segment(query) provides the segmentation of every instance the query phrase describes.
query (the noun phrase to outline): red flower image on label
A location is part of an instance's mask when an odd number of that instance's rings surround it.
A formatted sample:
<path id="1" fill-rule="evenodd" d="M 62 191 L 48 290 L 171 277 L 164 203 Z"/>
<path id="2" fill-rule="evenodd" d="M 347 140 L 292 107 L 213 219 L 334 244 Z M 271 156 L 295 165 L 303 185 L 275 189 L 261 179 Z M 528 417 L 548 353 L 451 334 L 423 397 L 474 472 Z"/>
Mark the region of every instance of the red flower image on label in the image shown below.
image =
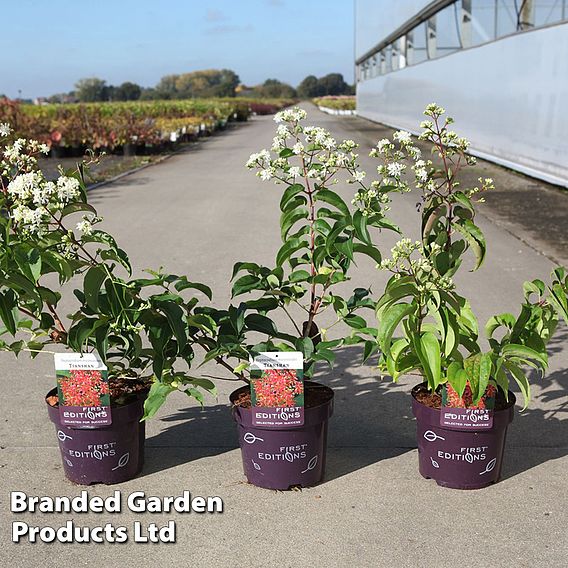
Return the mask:
<path id="1" fill-rule="evenodd" d="M 58 378 L 63 398 L 63 404 L 66 406 L 102 406 L 101 396 L 109 394 L 109 386 L 103 377 L 101 371 L 95 370 L 70 370 L 68 376 Z"/>
<path id="2" fill-rule="evenodd" d="M 458 393 L 452 388 L 450 384 L 447 384 L 447 395 L 446 406 L 452 408 L 486 409 L 486 400 L 495 396 L 496 392 L 496 387 L 489 384 L 484 394 L 479 401 L 477 405 L 473 405 L 473 401 L 472 392 L 469 383 L 466 386 L 462 397 L 459 397 Z"/>
<path id="3" fill-rule="evenodd" d="M 302 381 L 297 379 L 296 371 L 287 369 L 269 369 L 264 370 L 260 378 L 253 381 L 253 387 L 255 392 L 256 402 L 256 406 L 263 407 L 292 407 L 296 406 L 295 397 L 303 393 L 303 385 Z"/>

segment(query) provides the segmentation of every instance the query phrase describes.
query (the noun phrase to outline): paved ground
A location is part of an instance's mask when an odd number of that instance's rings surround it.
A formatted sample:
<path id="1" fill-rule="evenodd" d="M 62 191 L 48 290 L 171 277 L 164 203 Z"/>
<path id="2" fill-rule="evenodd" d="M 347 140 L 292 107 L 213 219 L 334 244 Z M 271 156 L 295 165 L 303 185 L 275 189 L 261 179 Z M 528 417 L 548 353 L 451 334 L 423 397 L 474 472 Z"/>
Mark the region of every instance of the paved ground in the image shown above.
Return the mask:
<path id="1" fill-rule="evenodd" d="M 435 567 L 473 565 L 480 567 L 557 567 L 566 566 L 568 516 L 565 503 L 568 459 L 568 396 L 568 351 L 564 348 L 565 330 L 552 345 L 551 370 L 546 379 L 535 386 L 531 409 L 517 416 L 509 432 L 503 481 L 483 491 L 463 492 L 444 489 L 418 476 L 414 429 L 408 393 L 412 379 L 394 387 L 377 381 L 373 368 L 359 366 L 357 350 L 345 349 L 334 372 L 321 371 L 320 379 L 336 388 L 336 412 L 331 424 L 327 482 L 309 490 L 281 493 L 257 489 L 244 483 L 235 431 L 226 402 L 233 384 L 222 384 L 220 397 L 202 410 L 180 398 L 172 398 L 159 416 L 148 425 L 147 464 L 141 477 L 117 487 L 125 494 L 142 489 L 149 495 L 178 495 L 186 488 L 196 495 L 220 495 L 227 511 L 211 516 L 169 514 L 75 515 L 76 524 L 92 526 L 108 522 L 131 527 L 135 520 L 164 524 L 170 519 L 177 520 L 177 545 L 12 545 L 8 537 L 13 519 L 60 527 L 71 515 L 14 515 L 8 511 L 8 491 L 22 490 L 31 495 L 77 495 L 80 489 L 63 479 L 54 432 L 44 409 L 43 395 L 54 383 L 51 357 L 16 363 L 8 353 L 0 356 L 0 367 L 11 388 L 2 399 L 0 468 L 2 537 L 0 565 L 17 567 L 140 566 L 158 563 L 162 566 L 341 567 Z M 207 141 L 194 150 L 94 191 L 93 198 L 105 217 L 107 226 L 129 252 L 136 266 L 168 268 L 212 284 L 220 306 L 229 296 L 228 273 L 237 259 L 271 263 L 279 240 L 277 228 L 279 188 L 259 182 L 242 166 L 250 153 L 270 144 L 274 123 L 266 116 Z M 494 199 L 481 222 L 490 246 L 487 261 L 479 272 L 460 276 L 459 283 L 483 320 L 493 313 L 515 309 L 521 297 L 521 283 L 529 277 L 546 277 L 553 263 L 539 251 L 561 258 L 553 239 L 536 235 L 526 227 L 530 218 L 514 218 Z M 311 108 L 311 119 L 341 137 L 361 139 L 366 147 L 384 135 L 385 129 L 351 117 L 329 117 Z M 566 208 L 565 196 L 534 181 L 483 163 L 505 187 L 503 193 L 524 185 Z M 409 232 L 416 224 L 415 196 L 400 198 L 393 211 L 395 219 Z M 380 287 L 385 282 L 370 263 L 362 264 L 353 284 Z M 568 234 L 555 209 L 533 210 L 534 215 L 551 215 L 550 234 Z M 109 496 L 115 488 L 95 486 L 90 494 Z M 382 245 L 387 251 L 394 238 L 386 236 Z M 364 157 L 365 170 L 372 172 L 372 162 Z"/>

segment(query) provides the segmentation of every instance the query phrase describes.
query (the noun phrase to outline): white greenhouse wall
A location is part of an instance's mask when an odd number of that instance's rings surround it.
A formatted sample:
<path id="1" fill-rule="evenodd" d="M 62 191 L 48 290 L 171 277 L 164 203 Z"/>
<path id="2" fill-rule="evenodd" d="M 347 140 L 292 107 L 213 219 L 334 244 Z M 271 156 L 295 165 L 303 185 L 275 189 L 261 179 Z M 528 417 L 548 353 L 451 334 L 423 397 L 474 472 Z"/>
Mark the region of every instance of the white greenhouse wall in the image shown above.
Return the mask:
<path id="1" fill-rule="evenodd" d="M 435 102 L 445 107 L 456 120 L 455 130 L 471 140 L 473 153 L 550 182 L 568 186 L 568 23 L 509 36 L 479 47 L 464 50 L 357 83 L 357 109 L 360 116 L 389 125 L 414 131 L 423 118 L 421 113 L 426 103 Z"/>
<path id="2" fill-rule="evenodd" d="M 356 26 L 355 59 L 359 58 L 424 8 L 432 3 L 432 0 L 355 0 L 355 18 Z"/>

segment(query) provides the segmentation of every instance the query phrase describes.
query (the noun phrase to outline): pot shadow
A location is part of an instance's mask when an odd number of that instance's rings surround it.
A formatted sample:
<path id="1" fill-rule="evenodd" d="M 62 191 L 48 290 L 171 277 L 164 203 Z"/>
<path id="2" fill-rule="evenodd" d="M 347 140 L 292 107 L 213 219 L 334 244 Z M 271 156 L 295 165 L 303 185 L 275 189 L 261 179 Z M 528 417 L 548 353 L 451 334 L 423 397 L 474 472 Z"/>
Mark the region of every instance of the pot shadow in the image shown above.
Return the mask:
<path id="1" fill-rule="evenodd" d="M 568 369 L 565 368 L 546 373 L 541 380 L 539 373 L 533 371 L 529 378 L 532 385 L 542 385 L 542 392 L 534 397 L 526 410 L 521 411 L 517 408 L 513 422 L 509 427 L 503 467 L 503 478 L 509 478 L 547 462 L 568 455 Z M 550 342 L 547 349 L 551 364 L 558 366 L 554 358 L 558 357 L 561 365 L 566 358 L 566 344 L 568 340 L 568 327 L 562 326 Z M 513 388 L 518 400 L 522 402 L 522 396 Z"/>
<path id="2" fill-rule="evenodd" d="M 222 454 L 238 448 L 238 441 L 237 430 L 228 403 L 202 407 L 198 406 L 190 406 L 160 419 L 162 425 L 167 424 L 166 428 L 156 435 L 146 440 L 145 464 L 140 477 L 167 470 L 186 463 L 206 457 L 210 457 Z"/>
<path id="3" fill-rule="evenodd" d="M 390 377 L 380 378 L 373 359 L 362 366 L 362 349 L 357 346 L 343 348 L 338 351 L 333 369 L 320 367 L 313 378 L 318 381 L 332 387 L 335 393 L 334 402 L 334 414 L 329 422 L 328 445 L 328 453 L 325 479 L 328 481 L 339 478 L 384 460 L 396 457 L 416 448 L 415 422 L 412 415 L 410 398 L 407 386 L 393 385 Z"/>
<path id="4" fill-rule="evenodd" d="M 315 373 L 314 380 L 334 388 L 334 413 L 329 422 L 327 462 L 324 482 L 337 479 L 384 460 L 392 459 L 416 448 L 416 425 L 412 414 L 410 389 L 419 381 L 418 377 L 403 377 L 399 384 L 393 384 L 390 377 L 380 378 L 373 361 L 361 366 L 361 349 L 356 345 L 339 350 L 333 370 L 321 365 Z M 568 453 L 568 370 L 564 369 L 547 374 L 544 380 L 548 383 L 545 389 L 533 399 L 530 407 L 521 413 L 517 407 L 514 420 L 508 431 L 502 479 L 511 478 L 551 460 L 563 457 Z M 146 463 L 141 477 L 206 457 L 220 455 L 238 448 L 237 430 L 228 403 L 204 407 L 189 406 L 160 420 L 168 426 L 158 434 L 147 440 Z M 562 357 L 568 334 L 568 329 L 563 328 L 551 342 L 548 349 L 551 361 L 557 356 Z M 243 474 L 240 470 L 234 472 L 235 478 Z M 418 466 L 416 462 L 416 475 L 419 480 Z M 523 398 L 516 392 L 519 402 Z"/>
<path id="5" fill-rule="evenodd" d="M 390 379 L 380 380 L 375 369 L 370 366 L 361 366 L 362 353 L 360 347 L 347 347 L 338 352 L 335 367 L 331 370 L 321 365 L 313 379 L 330 387 L 335 390 L 334 413 L 329 423 L 327 460 L 325 481 L 336 479 L 383 460 L 392 458 L 415 448 L 415 427 L 411 412 L 409 394 L 397 385 L 391 386 Z M 141 477 L 206 457 L 216 456 L 239 448 L 237 430 L 228 404 L 218 404 L 202 408 L 192 405 L 161 419 L 162 425 L 167 424 L 166 428 L 146 441 L 146 461 Z M 242 475 L 241 471 L 235 471 L 235 477 Z M 235 381 L 235 388 L 241 385 Z"/>

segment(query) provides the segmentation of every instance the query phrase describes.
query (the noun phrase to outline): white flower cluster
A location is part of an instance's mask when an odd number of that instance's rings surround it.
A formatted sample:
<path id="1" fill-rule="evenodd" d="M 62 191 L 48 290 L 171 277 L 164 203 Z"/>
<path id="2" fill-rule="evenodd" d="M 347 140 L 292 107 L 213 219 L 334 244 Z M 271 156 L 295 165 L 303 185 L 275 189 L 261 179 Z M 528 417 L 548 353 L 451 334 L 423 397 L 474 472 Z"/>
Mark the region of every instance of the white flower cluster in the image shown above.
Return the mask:
<path id="1" fill-rule="evenodd" d="M 38 170 L 17 175 L 7 186 L 7 193 L 10 198 L 11 204 L 12 217 L 16 225 L 23 230 L 31 234 L 42 234 L 46 232 L 49 223 L 53 221 L 53 215 L 80 196 L 80 185 L 77 179 L 65 176 L 59 177 L 56 183 L 46 180 Z"/>
<path id="2" fill-rule="evenodd" d="M 83 216 L 82 220 L 76 224 L 76 230 L 83 234 L 84 236 L 88 236 L 92 234 L 93 228 L 93 224 L 94 220 L 87 217 L 88 216 Z"/>
<path id="3" fill-rule="evenodd" d="M 307 115 L 306 111 L 297 107 L 293 107 L 295 108 L 285 109 L 277 113 L 274 117 L 274 121 L 278 123 L 286 122 L 291 123 L 295 123 L 305 119 Z"/>
<path id="4" fill-rule="evenodd" d="M 275 156 L 265 149 L 251 155 L 245 165 L 250 169 L 257 169 L 257 175 L 262 181 L 273 180 L 277 183 L 292 183 L 302 176 L 308 183 L 312 181 L 319 185 L 336 183 L 332 178 L 339 170 L 343 169 L 352 175 L 351 183 L 361 181 L 366 173 L 357 171 L 356 160 L 358 156 L 354 152 L 357 146 L 352 140 L 344 140 L 339 144 L 325 128 L 311 126 L 303 126 L 300 122 L 306 118 L 306 113 L 303 109 L 297 108 L 286 109 L 276 114 L 274 119 L 278 124 L 271 148 Z"/>
<path id="5" fill-rule="evenodd" d="M 46 154 L 50 151 L 48 146 L 37 141 L 19 138 L 11 145 L 6 146 L 3 150 L 2 155 L 2 159 L 0 162 L 0 174 L 9 177 L 16 172 L 29 172 L 37 169 L 37 154 Z M 11 131 L 9 125 L 3 123 L 0 129 L 5 133 L 1 136 L 7 136 Z"/>
<path id="6" fill-rule="evenodd" d="M 359 168 L 357 151 L 358 145 L 352 140 L 337 141 L 327 129 L 317 126 L 303 126 L 302 122 L 306 117 L 306 113 L 302 109 L 295 108 L 282 111 L 273 118 L 278 124 L 270 151 L 266 149 L 251 155 L 246 164 L 247 168 L 257 170 L 256 175 L 263 181 L 272 180 L 276 183 L 303 183 L 306 188 L 323 188 L 339 182 L 337 173 L 345 173 L 345 182 L 358 186 L 352 202 L 364 216 L 377 215 L 382 217 L 389 208 L 390 199 L 389 193 L 397 189 L 387 178 L 366 184 L 367 173 Z M 406 166 L 400 165 L 390 166 L 391 174 L 400 178 Z M 405 143 L 411 140 L 410 134 L 401 131 L 399 138 Z"/>
<path id="7" fill-rule="evenodd" d="M 9 124 L 7 123 L 0 123 L 0 137 L 6 137 L 11 133 L 11 129 Z"/>
<path id="8" fill-rule="evenodd" d="M 413 277 L 420 292 L 439 290 L 444 290 L 448 291 L 453 289 L 454 285 L 451 279 L 440 275 L 436 269 L 431 259 L 441 251 L 441 247 L 435 243 L 430 246 L 428 251 L 420 241 L 413 241 L 408 238 L 403 238 L 395 244 L 391 251 L 391 258 L 382 260 L 377 266 L 377 268 L 392 271 L 398 277 L 409 275 Z M 411 258 L 414 253 L 418 253 L 421 257 L 416 259 Z"/>
<path id="9" fill-rule="evenodd" d="M 464 192 L 466 196 L 470 198 L 474 196 L 475 194 L 495 189 L 494 180 L 491 178 L 483 178 L 479 177 L 478 180 L 480 185 L 468 190 Z M 484 202 L 484 198 L 482 197 L 475 200 L 478 202 Z"/>
<path id="10" fill-rule="evenodd" d="M 0 164 L 0 172 L 10 180 L 6 187 L 6 195 L 5 206 L 14 224 L 14 229 L 32 235 L 42 236 L 49 230 L 50 224 L 56 223 L 56 214 L 69 204 L 78 200 L 81 195 L 80 183 L 77 178 L 61 175 L 55 182 L 46 180 L 41 171 L 37 169 L 37 153 L 47 153 L 50 149 L 45 145 L 33 140 L 17 139 L 14 143 L 5 147 L 2 153 L 2 160 Z M 99 222 L 98 218 L 89 219 L 85 216 L 82 221 L 77 224 L 77 230 L 84 234 L 90 234 L 92 230 L 92 222 Z M 1 123 L 0 130 L 3 136 L 7 136 L 11 130 L 7 124 Z"/>

